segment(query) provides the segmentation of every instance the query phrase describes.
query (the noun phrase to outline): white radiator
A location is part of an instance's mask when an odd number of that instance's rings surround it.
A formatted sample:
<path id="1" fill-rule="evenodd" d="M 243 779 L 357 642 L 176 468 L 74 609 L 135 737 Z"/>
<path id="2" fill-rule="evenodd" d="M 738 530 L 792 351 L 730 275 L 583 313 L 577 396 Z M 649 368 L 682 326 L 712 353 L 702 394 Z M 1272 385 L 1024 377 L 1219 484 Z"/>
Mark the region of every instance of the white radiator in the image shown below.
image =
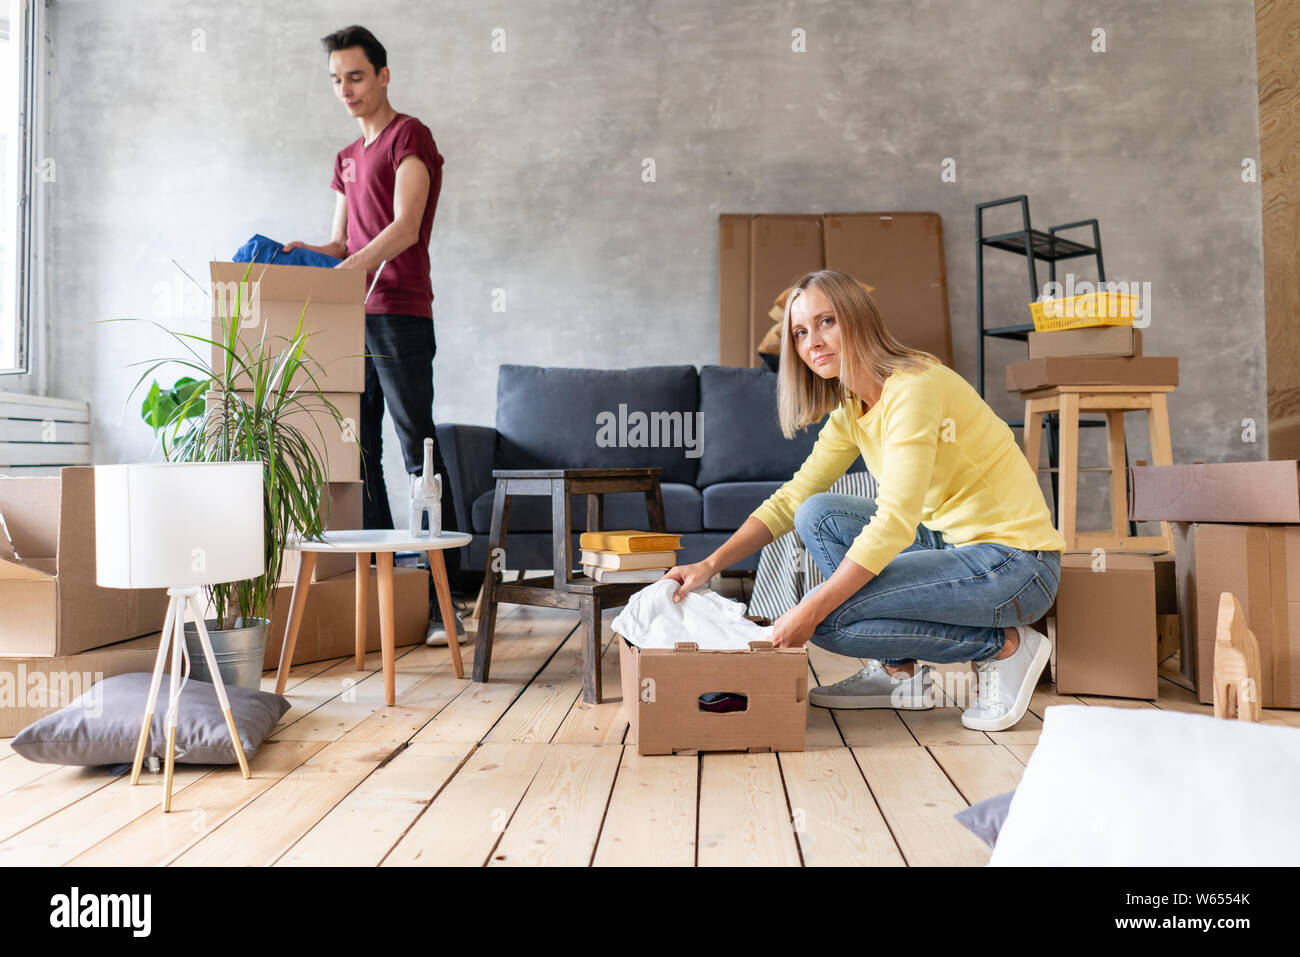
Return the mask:
<path id="1" fill-rule="evenodd" d="M 34 475 L 57 474 L 61 466 L 86 465 L 91 464 L 89 429 L 90 412 L 88 403 L 77 401 L 0 392 L 0 475 Z"/>

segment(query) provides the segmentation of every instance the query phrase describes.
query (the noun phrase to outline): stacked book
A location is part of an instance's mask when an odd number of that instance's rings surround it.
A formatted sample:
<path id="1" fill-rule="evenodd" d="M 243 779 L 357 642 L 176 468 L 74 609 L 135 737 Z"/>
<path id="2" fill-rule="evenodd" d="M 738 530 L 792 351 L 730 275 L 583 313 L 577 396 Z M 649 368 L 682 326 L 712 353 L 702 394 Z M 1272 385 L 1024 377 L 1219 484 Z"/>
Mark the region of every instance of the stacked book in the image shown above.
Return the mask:
<path id="1" fill-rule="evenodd" d="M 676 564 L 676 550 L 680 548 L 680 536 L 676 534 L 633 530 L 582 532 L 579 541 L 581 552 L 581 563 L 584 574 L 598 582 L 651 582 L 659 580 L 665 572 Z"/>

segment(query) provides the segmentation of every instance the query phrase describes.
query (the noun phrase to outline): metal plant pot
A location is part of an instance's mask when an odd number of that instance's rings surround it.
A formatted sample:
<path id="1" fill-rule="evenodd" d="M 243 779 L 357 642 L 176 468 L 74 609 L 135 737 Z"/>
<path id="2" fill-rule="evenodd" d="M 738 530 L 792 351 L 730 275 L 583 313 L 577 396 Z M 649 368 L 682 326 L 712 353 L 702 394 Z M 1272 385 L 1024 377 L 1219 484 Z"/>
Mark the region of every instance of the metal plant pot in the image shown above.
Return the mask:
<path id="1" fill-rule="evenodd" d="M 260 688 L 265 656 L 269 619 L 253 619 L 252 625 L 230 629 L 218 629 L 216 619 L 206 619 L 205 623 L 223 684 L 256 690 Z M 191 664 L 190 675 L 193 679 L 208 682 L 212 680 L 194 622 L 186 622 L 185 627 L 186 644 Z"/>

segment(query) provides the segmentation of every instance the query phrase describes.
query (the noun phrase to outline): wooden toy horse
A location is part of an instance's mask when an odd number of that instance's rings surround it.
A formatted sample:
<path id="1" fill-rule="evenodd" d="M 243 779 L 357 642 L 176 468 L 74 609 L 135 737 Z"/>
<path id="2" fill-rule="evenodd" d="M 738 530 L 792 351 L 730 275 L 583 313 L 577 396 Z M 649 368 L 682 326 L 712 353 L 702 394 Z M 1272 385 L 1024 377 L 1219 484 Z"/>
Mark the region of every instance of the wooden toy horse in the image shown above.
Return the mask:
<path id="1" fill-rule="evenodd" d="M 1213 669 L 1213 689 L 1214 713 L 1216 717 L 1258 722 L 1261 717 L 1260 684 L 1261 680 L 1260 654 L 1257 639 L 1247 626 L 1244 611 L 1233 593 L 1224 591 L 1220 597 Z"/>

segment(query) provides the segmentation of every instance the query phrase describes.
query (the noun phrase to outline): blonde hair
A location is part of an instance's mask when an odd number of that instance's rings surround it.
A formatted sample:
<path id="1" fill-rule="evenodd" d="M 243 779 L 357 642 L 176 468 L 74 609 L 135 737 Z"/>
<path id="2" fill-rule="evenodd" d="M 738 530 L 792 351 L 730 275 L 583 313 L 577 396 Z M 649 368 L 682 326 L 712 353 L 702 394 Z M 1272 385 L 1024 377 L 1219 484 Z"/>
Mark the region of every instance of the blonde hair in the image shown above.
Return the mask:
<path id="1" fill-rule="evenodd" d="M 777 386 L 777 413 L 782 433 L 789 440 L 796 431 L 821 420 L 826 413 L 849 402 L 852 394 L 844 384 L 844 378 L 859 380 L 863 375 L 881 386 L 895 370 L 925 370 L 929 361 L 942 364 L 936 355 L 904 346 L 886 328 L 872 297 L 855 279 L 832 268 L 807 273 L 796 281 L 786 303 L 781 332 L 781 344 Z M 791 321 L 793 305 L 807 289 L 815 289 L 827 299 L 834 314 L 840 337 L 840 377 L 829 380 L 817 376 L 800 357 L 794 342 Z"/>

